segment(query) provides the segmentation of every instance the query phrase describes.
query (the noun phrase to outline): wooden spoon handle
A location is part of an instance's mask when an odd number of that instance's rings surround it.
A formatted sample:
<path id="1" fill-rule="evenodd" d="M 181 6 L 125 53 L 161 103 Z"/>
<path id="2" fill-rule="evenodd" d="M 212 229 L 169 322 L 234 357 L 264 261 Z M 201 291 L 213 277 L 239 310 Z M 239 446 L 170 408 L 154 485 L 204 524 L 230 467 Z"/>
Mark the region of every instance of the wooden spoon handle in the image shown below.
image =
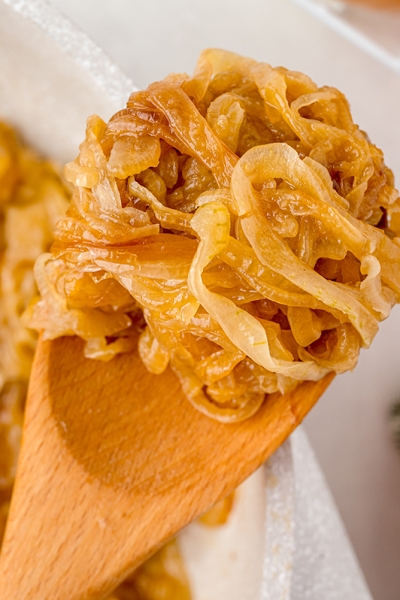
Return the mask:
<path id="1" fill-rule="evenodd" d="M 320 382 L 303 384 L 290 394 L 270 396 L 257 414 L 243 423 L 225 425 L 212 420 L 193 409 L 183 395 L 176 377 L 169 370 L 159 377 L 149 374 L 136 355 L 120 355 L 108 364 L 82 359 L 82 342 L 74 338 L 39 343 L 30 384 L 23 441 L 16 484 L 0 564 L 0 598 L 10 600 L 94 600 L 104 597 L 136 566 L 166 540 L 238 485 L 276 449 L 303 418 L 333 378 L 328 376 Z"/>

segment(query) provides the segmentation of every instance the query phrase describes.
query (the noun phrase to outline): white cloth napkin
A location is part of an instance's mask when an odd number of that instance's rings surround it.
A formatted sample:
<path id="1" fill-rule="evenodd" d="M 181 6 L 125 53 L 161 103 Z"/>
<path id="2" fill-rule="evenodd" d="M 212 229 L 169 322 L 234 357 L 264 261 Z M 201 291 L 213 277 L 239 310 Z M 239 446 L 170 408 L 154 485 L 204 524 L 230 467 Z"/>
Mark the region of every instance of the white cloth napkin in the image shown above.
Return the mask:
<path id="1" fill-rule="evenodd" d="M 373 600 L 371 596 L 340 517 L 308 439 L 301 426 L 291 435 L 295 480 L 295 545 L 290 600 Z"/>

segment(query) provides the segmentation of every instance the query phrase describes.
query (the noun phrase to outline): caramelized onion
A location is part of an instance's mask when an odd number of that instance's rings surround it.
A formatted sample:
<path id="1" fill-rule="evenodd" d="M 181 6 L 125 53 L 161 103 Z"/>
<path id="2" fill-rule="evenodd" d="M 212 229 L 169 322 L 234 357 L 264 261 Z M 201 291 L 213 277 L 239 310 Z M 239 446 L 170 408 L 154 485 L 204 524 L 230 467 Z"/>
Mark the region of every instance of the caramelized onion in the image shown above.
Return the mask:
<path id="1" fill-rule="evenodd" d="M 38 261 L 36 269 L 41 296 L 28 310 L 26 319 L 48 337 L 77 334 L 86 340 L 86 356 L 107 360 L 118 352 L 129 351 L 140 331 L 139 353 L 146 367 L 159 374 L 169 365 L 176 373 L 190 402 L 208 416 L 227 423 L 247 418 L 259 408 L 266 393 L 290 390 L 301 380 L 317 380 L 329 371 L 342 372 L 355 366 L 361 346 L 368 347 L 400 294 L 399 198 L 383 156 L 353 121 L 348 103 L 342 93 L 331 87 L 320 88 L 305 75 L 220 50 L 206 50 L 200 57 L 194 75 L 172 75 L 131 96 L 126 106 L 107 123 L 91 116 L 77 159 L 65 169 L 75 189 L 67 216 L 57 225 L 52 252 Z M 386 229 L 378 227 L 384 217 Z"/>

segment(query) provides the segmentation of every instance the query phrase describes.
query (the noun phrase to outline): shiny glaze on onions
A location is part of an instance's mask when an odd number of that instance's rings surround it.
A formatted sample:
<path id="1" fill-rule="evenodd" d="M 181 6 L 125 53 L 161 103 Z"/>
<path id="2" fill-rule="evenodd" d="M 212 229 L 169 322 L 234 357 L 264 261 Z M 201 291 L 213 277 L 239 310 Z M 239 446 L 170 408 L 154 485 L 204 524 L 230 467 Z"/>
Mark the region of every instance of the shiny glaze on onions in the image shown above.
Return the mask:
<path id="1" fill-rule="evenodd" d="M 268 393 L 289 391 L 302 380 L 318 380 L 331 370 L 339 373 L 355 367 L 361 346 L 368 347 L 400 294 L 399 200 L 391 171 L 385 166 L 382 154 L 353 122 L 345 96 L 333 87 L 319 87 L 305 75 L 218 50 L 202 52 L 193 76 L 174 74 L 131 96 L 126 106 L 106 124 L 97 116 L 90 117 L 77 159 L 65 167 L 66 178 L 76 186 L 68 213 L 58 224 L 52 251 L 39 259 L 34 270 L 41 296 L 30 308 L 25 319 L 48 338 L 75 334 L 86 340 L 85 356 L 106 361 L 139 345 L 140 355 L 148 370 L 159 374 L 169 365 L 178 376 L 188 400 L 204 414 L 224 422 L 244 420 L 256 412 Z"/>

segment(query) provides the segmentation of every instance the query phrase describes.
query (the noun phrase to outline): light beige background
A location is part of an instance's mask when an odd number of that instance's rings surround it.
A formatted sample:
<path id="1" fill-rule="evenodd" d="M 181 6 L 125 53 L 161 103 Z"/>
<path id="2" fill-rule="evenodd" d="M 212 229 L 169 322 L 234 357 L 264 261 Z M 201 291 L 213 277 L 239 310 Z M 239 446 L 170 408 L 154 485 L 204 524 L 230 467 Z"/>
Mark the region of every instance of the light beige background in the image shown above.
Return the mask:
<path id="1" fill-rule="evenodd" d="M 367 131 L 374 142 L 385 150 L 387 162 L 394 170 L 400 185 L 400 77 L 341 38 L 288 0 L 52 0 L 54 4 L 93 37 L 119 64 L 138 86 L 142 87 L 172 71 L 192 71 L 200 49 L 209 46 L 223 47 L 272 63 L 304 71 L 321 84 L 335 85 L 345 92 L 351 103 L 355 120 Z M 400 458 L 391 442 L 387 414 L 391 402 L 400 396 L 400 309 L 385 323 L 372 349 L 363 353 L 356 371 L 338 378 L 306 421 L 306 428 L 328 480 L 372 592 L 376 600 L 400 600 Z"/>

